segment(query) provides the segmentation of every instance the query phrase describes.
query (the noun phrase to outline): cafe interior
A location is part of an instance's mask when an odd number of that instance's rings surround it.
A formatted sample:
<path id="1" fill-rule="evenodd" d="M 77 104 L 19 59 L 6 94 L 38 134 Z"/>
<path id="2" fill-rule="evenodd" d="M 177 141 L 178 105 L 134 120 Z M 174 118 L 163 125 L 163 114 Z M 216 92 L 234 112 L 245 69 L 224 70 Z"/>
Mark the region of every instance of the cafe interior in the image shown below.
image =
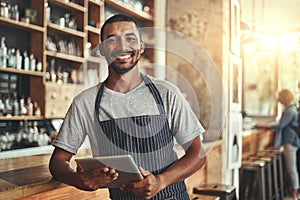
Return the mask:
<path id="1" fill-rule="evenodd" d="M 206 162 L 203 167 L 185 180 L 190 199 L 242 199 L 273 200 L 290 199 L 291 188 L 286 170 L 282 147 L 274 147 L 276 133 L 273 129 L 259 127 L 255 124 L 269 124 L 279 120 L 284 109 L 277 99 L 278 90 L 289 89 L 294 97 L 293 104 L 299 107 L 300 97 L 300 5 L 298 0 L 184 0 L 41 0 L 0 0 L 0 195 L 0 199 L 102 199 L 109 199 L 108 188 L 103 188 L 89 192 L 67 185 L 53 178 L 48 167 L 51 154 L 54 148 L 51 143 L 58 133 L 72 99 L 82 91 L 104 81 L 108 75 L 107 64 L 99 53 L 100 29 L 105 20 L 113 14 L 122 13 L 132 16 L 138 21 L 145 46 L 145 51 L 140 61 L 140 71 L 156 78 L 166 80 L 176 85 L 180 90 L 206 131 L 201 136 L 206 152 Z M 76 169 L 75 157 L 92 157 L 88 138 L 71 161 Z M 175 150 L 179 157 L 184 156 L 184 149 L 175 143 Z M 298 170 L 300 176 L 300 154 L 298 150 L 296 157 Z"/>

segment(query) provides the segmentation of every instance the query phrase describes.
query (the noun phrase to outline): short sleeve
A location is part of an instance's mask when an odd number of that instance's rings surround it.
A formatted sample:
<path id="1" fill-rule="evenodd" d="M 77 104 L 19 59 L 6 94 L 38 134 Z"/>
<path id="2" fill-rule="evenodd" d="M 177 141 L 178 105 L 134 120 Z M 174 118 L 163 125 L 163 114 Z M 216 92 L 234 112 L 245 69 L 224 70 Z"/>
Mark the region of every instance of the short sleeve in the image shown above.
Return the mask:
<path id="1" fill-rule="evenodd" d="M 83 130 L 82 124 L 80 120 L 80 114 L 82 113 L 75 104 L 74 102 L 73 102 L 68 110 L 68 111 L 61 127 L 58 134 L 52 143 L 53 146 L 61 148 L 75 155 L 82 144 L 86 136 L 86 134 Z"/>

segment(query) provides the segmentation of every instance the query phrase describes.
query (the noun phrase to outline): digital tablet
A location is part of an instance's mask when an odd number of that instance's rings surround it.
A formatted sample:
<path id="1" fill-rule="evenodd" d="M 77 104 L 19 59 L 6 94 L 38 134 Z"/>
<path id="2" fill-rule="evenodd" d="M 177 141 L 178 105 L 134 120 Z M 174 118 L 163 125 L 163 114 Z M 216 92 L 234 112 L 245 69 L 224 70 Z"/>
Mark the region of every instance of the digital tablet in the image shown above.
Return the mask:
<path id="1" fill-rule="evenodd" d="M 118 188 L 123 184 L 127 182 L 138 181 L 142 179 L 143 179 L 143 177 L 138 167 L 134 161 L 131 155 L 120 155 L 116 156 L 97 157 L 91 158 L 76 158 L 75 160 L 79 167 L 85 171 L 86 171 L 107 166 L 108 167 L 113 168 L 117 171 L 119 175 L 117 179 L 103 186 L 104 188 L 108 187 L 109 188 Z"/>

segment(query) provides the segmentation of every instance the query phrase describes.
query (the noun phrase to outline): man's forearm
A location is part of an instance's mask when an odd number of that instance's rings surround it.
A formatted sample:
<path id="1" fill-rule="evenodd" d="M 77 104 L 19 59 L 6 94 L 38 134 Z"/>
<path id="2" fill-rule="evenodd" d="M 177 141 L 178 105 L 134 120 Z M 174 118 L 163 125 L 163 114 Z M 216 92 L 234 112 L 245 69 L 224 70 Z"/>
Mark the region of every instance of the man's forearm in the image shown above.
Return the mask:
<path id="1" fill-rule="evenodd" d="M 76 172 L 72 167 L 69 161 L 72 156 L 72 154 L 65 153 L 61 154 L 62 150 L 56 148 L 50 160 L 49 167 L 50 172 L 54 178 L 64 183 L 78 188 L 84 190 L 91 190 L 87 188 L 83 185 L 83 184 L 79 179 Z"/>
<path id="2" fill-rule="evenodd" d="M 204 165 L 206 160 L 205 151 L 202 145 L 199 138 L 197 138 L 192 141 L 191 146 L 187 149 L 186 154 L 175 163 L 169 167 L 166 171 L 159 175 L 158 176 L 161 181 L 162 179 L 163 187 L 163 188 L 182 180 L 188 177 L 194 173 L 198 170 Z"/>

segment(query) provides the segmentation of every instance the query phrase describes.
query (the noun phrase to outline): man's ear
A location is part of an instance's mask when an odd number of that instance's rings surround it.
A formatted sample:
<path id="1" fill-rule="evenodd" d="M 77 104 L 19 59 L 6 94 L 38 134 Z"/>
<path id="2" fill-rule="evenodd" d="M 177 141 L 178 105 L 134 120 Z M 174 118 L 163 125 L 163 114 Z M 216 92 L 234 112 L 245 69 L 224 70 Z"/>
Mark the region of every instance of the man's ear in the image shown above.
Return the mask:
<path id="1" fill-rule="evenodd" d="M 140 54 L 141 56 L 143 54 L 145 49 L 145 45 L 143 41 L 141 41 Z"/>
<path id="2" fill-rule="evenodd" d="M 104 47 L 104 43 L 101 42 L 99 45 L 99 50 L 101 55 L 104 56 L 105 54 Z"/>

